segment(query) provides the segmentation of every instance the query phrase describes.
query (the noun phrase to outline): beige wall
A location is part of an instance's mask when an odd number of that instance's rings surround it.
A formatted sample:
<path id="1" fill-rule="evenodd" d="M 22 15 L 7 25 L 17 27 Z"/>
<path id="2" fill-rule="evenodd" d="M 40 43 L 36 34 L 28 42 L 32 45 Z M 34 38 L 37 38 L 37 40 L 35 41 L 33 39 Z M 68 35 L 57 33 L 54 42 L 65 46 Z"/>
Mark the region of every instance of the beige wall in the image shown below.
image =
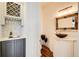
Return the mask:
<path id="1" fill-rule="evenodd" d="M 66 56 L 64 57 L 69 56 L 73 56 L 73 54 L 74 53 L 75 55 L 74 56 L 77 56 L 77 52 L 76 49 L 77 51 L 76 45 L 76 40 L 75 42 L 74 44 L 73 42 L 71 39 L 75 40 L 76 38 L 77 32 L 73 32 L 63 31 L 63 33 L 67 33 L 68 35 L 66 38 L 61 40 L 57 37 L 56 37 L 55 33 L 56 35 L 56 32 L 55 27 L 56 29 L 55 25 L 56 27 L 55 23 L 56 24 L 55 20 L 57 13 L 57 11 L 61 9 L 62 8 L 66 7 L 67 6 L 74 5 L 75 9 L 77 8 L 77 3 L 68 3 L 64 2 L 66 3 L 60 3 L 62 2 L 58 3 L 52 2 L 54 3 L 41 3 L 41 24 L 42 22 L 41 27 L 41 33 L 45 33 L 47 36 L 49 40 L 48 42 L 49 44 L 50 49 L 54 52 L 54 56 L 60 56 L 58 57 L 62 56 Z M 75 49 L 74 49 L 73 48 L 73 43 L 74 45 L 75 43 Z M 73 51 L 75 52 L 72 51 L 75 50 Z"/>

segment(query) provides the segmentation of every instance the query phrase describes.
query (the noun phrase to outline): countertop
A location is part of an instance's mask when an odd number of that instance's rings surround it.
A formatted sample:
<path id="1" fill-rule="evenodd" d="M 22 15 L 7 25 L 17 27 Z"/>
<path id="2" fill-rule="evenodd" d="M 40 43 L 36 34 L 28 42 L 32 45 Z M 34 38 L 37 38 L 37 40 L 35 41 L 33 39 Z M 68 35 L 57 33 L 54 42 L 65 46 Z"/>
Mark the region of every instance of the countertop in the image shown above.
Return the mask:
<path id="1" fill-rule="evenodd" d="M 18 38 L 0 38 L 0 41 L 12 40 L 19 39 L 24 39 L 26 37 L 20 37 Z"/>

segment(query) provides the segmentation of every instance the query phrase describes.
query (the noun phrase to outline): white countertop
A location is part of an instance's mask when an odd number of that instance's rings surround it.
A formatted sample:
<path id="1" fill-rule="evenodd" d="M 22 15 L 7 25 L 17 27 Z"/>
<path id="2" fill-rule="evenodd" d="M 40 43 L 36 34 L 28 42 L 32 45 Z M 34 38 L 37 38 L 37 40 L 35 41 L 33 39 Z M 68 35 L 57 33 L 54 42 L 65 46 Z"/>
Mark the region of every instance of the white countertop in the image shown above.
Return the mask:
<path id="1" fill-rule="evenodd" d="M 0 41 L 12 40 L 19 39 L 26 38 L 24 37 L 20 37 L 18 38 L 0 38 Z"/>

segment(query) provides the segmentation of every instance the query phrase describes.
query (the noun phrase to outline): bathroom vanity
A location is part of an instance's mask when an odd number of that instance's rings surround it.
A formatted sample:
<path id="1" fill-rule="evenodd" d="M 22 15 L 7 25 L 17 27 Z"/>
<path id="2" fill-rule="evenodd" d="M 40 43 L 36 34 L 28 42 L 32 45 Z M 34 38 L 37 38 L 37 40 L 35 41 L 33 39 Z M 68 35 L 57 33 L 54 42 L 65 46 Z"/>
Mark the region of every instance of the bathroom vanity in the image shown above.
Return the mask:
<path id="1" fill-rule="evenodd" d="M 24 38 L 11 38 L 7 40 L 0 41 L 0 57 L 25 57 L 25 47 L 26 39 Z"/>

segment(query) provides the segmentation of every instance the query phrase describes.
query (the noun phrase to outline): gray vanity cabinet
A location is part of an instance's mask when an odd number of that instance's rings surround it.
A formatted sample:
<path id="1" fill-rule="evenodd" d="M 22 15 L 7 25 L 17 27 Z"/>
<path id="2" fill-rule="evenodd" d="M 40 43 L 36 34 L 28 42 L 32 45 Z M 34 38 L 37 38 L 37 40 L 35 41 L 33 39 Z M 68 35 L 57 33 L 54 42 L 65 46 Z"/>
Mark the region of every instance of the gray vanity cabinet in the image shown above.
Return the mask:
<path id="1" fill-rule="evenodd" d="M 15 47 L 14 45 L 15 57 L 19 56 L 17 57 L 24 57 L 25 55 L 25 51 L 26 53 L 25 48 L 25 40 L 23 39 L 19 39 L 21 40 L 15 40 Z"/>
<path id="2" fill-rule="evenodd" d="M 1 55 L 3 57 L 25 57 L 25 39 L 18 39 L 16 40 L 17 39 L 14 40 L 2 41 L 1 52 L 2 50 Z"/>
<path id="3" fill-rule="evenodd" d="M 3 41 L 2 44 L 2 57 L 5 57 L 3 56 L 7 57 L 11 56 L 10 57 L 16 56 L 14 54 L 14 47 L 15 43 L 14 45 L 15 40 L 10 40 L 6 41 Z"/>
<path id="4" fill-rule="evenodd" d="M 0 58 L 2 55 L 2 42 L 0 42 Z"/>

